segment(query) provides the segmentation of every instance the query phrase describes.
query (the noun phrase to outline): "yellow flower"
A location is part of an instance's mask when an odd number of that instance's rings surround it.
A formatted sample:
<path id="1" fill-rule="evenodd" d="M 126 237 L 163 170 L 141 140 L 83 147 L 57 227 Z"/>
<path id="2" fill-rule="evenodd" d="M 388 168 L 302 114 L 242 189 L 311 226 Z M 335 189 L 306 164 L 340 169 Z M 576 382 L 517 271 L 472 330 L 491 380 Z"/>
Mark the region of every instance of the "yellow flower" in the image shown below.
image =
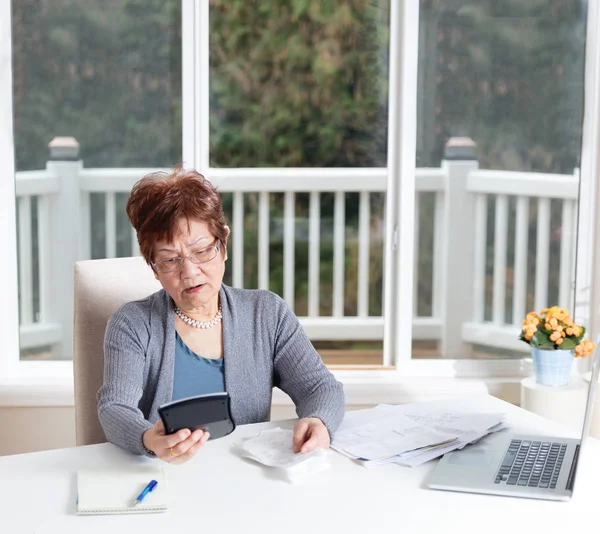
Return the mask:
<path id="1" fill-rule="evenodd" d="M 588 338 L 582 340 L 580 344 L 575 347 L 575 357 L 586 357 L 591 355 L 595 347 L 595 343 L 591 342 Z"/>
<path id="2" fill-rule="evenodd" d="M 574 320 L 570 315 L 568 309 L 556 305 L 543 309 L 538 313 L 532 311 L 528 313 L 523 321 L 522 326 L 521 338 L 527 342 L 531 342 L 538 330 L 543 330 L 549 334 L 549 339 L 554 343 L 556 347 L 560 346 L 567 337 L 574 338 L 581 338 L 584 330 L 582 326 L 576 324 Z M 584 339 L 578 344 L 574 352 L 577 357 L 584 357 L 589 356 L 593 351 L 596 345 L 588 339 Z"/>

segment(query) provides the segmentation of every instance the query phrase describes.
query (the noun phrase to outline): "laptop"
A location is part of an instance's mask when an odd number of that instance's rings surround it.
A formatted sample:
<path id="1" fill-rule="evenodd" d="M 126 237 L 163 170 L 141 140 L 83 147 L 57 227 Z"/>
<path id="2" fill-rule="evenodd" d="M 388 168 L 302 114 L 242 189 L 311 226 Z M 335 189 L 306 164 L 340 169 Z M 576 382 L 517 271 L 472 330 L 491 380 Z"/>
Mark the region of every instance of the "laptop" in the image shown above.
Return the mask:
<path id="1" fill-rule="evenodd" d="M 513 434 L 501 431 L 463 449 L 446 454 L 438 463 L 426 486 L 433 489 L 551 500 L 568 501 L 572 495 L 579 456 L 589 431 L 597 382 L 600 368 L 600 342 L 594 352 L 594 360 L 587 400 L 581 439 L 564 438 L 541 435 L 527 435 Z"/>

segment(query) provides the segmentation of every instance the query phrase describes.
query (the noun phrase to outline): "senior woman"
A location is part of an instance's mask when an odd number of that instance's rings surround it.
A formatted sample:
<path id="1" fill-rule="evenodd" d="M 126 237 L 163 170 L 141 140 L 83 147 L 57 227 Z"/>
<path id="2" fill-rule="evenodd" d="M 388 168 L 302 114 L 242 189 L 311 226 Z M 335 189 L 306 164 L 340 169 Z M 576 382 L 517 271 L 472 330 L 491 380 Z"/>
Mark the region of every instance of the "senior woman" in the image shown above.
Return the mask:
<path id="1" fill-rule="evenodd" d="M 344 398 L 342 386 L 328 370 L 303 331 L 296 317 L 280 297 L 270 291 L 235 289 L 223 284 L 229 233 L 218 192 L 201 174 L 178 167 L 172 172 L 148 175 L 134 186 L 127 204 L 127 214 L 136 231 L 141 253 L 163 288 L 146 298 L 123 305 L 110 317 L 105 336 L 104 382 L 98 393 L 98 414 L 107 440 L 134 453 L 157 457 L 169 463 L 182 463 L 190 459 L 210 437 L 206 431 L 184 429 L 168 436 L 156 410 L 163 404 L 189 396 L 226 391 L 230 394 L 232 415 L 236 425 L 268 421 L 273 387 L 277 386 L 291 396 L 299 419 L 294 428 L 292 445 L 295 452 L 308 452 L 318 446 L 327 447 L 344 414 Z"/>

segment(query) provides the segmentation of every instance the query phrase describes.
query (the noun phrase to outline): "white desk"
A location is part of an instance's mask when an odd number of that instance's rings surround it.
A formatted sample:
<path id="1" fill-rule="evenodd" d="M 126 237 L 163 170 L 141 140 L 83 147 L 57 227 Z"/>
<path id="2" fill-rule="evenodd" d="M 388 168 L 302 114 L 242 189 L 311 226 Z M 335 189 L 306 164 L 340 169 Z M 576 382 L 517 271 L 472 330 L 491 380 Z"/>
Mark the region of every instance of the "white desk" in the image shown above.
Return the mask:
<path id="1" fill-rule="evenodd" d="M 567 503 L 434 491 L 426 488 L 425 483 L 436 462 L 413 469 L 393 465 L 365 468 L 331 451 L 333 468 L 300 485 L 293 485 L 276 478 L 270 470 L 231 453 L 231 446 L 242 436 L 251 435 L 264 428 L 279 426 L 291 428 L 293 421 L 270 423 L 240 427 L 230 436 L 207 444 L 190 463 L 182 466 L 168 466 L 168 478 L 174 504 L 167 514 L 131 516 L 75 516 L 76 470 L 83 467 L 124 466 L 156 461 L 131 455 L 110 444 L 97 445 L 4 457 L 0 458 L 0 533 L 29 533 L 137 533 L 141 534 L 177 532 L 212 533 L 358 533 L 362 534 L 394 532 L 411 534 L 497 532 L 552 532 L 597 531 L 600 523 L 596 512 L 600 501 L 600 442 L 591 438 L 581 459 L 573 499 Z M 509 423 L 515 431 L 574 436 L 578 433 L 492 397 L 479 395 L 472 401 L 475 410 L 505 412 Z"/>

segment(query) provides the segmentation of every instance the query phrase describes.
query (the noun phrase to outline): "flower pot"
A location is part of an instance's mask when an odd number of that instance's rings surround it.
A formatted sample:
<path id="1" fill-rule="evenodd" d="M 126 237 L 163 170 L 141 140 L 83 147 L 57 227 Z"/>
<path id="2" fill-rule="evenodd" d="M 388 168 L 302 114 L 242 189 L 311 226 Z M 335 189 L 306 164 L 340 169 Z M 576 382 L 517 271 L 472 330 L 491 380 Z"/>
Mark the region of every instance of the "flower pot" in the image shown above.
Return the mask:
<path id="1" fill-rule="evenodd" d="M 571 368 L 574 357 L 574 350 L 543 350 L 535 347 L 531 347 L 531 353 L 533 360 L 536 382 L 542 385 L 551 386 L 563 386 L 568 384 L 571 372 Z"/>

